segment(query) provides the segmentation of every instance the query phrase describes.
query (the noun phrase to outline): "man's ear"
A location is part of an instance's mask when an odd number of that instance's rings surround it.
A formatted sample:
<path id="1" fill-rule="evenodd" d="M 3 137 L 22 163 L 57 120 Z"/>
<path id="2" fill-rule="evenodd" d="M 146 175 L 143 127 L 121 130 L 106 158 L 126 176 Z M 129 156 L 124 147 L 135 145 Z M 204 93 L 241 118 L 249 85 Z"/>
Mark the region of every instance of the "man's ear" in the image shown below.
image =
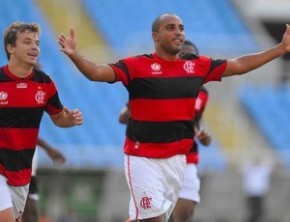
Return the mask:
<path id="1" fill-rule="evenodd" d="M 7 44 L 6 48 L 9 54 L 12 54 L 14 51 L 14 46 L 13 48 L 12 44 Z"/>
<path id="2" fill-rule="evenodd" d="M 159 40 L 159 34 L 156 32 L 152 32 L 152 37 L 154 41 L 154 42 Z"/>

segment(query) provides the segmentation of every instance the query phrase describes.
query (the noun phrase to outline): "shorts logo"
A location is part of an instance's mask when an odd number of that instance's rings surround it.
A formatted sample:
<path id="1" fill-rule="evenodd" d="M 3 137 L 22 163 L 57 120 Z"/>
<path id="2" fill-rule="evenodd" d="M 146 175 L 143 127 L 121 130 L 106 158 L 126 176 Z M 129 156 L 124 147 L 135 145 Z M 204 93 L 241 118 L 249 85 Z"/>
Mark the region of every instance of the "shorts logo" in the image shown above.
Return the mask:
<path id="1" fill-rule="evenodd" d="M 150 197 L 142 197 L 141 202 L 140 200 L 140 205 L 143 209 L 147 209 L 151 208 L 151 204 L 152 198 Z"/>

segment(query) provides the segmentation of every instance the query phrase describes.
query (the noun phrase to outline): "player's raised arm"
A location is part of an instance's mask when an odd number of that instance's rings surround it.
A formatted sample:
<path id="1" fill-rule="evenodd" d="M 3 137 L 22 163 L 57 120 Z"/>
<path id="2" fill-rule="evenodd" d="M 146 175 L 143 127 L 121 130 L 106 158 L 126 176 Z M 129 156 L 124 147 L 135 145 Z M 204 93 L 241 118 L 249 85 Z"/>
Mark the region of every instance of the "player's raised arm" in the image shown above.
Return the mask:
<path id="1" fill-rule="evenodd" d="M 267 50 L 257 53 L 245 55 L 234 59 L 229 59 L 227 62 L 227 67 L 223 75 L 223 77 L 239 74 L 243 74 L 253 70 L 269 62 L 278 57 L 290 52 L 290 25 L 286 24 L 286 30 L 284 34 L 281 42 L 275 46 Z"/>
<path id="2" fill-rule="evenodd" d="M 76 49 L 75 30 L 73 27 L 71 27 L 69 37 L 63 34 L 59 35 L 58 42 L 61 48 L 60 50 L 66 54 L 72 61 L 83 75 L 92 81 L 111 82 L 115 81 L 115 74 L 113 70 L 110 66 L 105 64 L 101 65 L 99 65 L 81 55 L 82 54 L 78 53 Z"/>

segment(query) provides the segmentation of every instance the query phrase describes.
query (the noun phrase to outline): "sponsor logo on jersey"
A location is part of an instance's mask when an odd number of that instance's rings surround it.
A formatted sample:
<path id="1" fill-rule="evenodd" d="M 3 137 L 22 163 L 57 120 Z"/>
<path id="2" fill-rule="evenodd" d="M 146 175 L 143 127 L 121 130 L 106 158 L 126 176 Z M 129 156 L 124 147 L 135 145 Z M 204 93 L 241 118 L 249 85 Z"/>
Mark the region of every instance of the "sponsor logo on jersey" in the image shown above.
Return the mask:
<path id="1" fill-rule="evenodd" d="M 153 75 L 157 75 L 162 74 L 162 71 L 160 71 L 161 69 L 161 65 L 157 63 L 152 63 L 154 64 L 151 64 L 152 73 Z"/>
<path id="2" fill-rule="evenodd" d="M 8 99 L 7 101 L 8 97 L 8 93 L 3 91 L 0 91 L 0 105 L 7 105 L 8 103 Z"/>

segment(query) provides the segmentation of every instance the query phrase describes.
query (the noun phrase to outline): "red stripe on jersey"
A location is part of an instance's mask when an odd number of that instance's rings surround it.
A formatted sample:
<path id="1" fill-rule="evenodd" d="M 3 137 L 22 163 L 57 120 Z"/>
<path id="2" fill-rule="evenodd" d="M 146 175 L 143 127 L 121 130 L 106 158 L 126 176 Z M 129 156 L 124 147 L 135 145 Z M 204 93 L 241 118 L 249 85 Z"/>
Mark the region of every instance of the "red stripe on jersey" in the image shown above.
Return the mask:
<path id="1" fill-rule="evenodd" d="M 199 91 L 198 97 L 196 101 L 195 108 L 196 115 L 197 117 L 201 117 L 205 108 L 206 104 L 208 100 L 208 93 L 204 91 Z"/>
<path id="2" fill-rule="evenodd" d="M 7 183 L 12 186 L 22 186 L 27 184 L 30 183 L 31 177 L 31 168 L 23 170 L 21 170 L 17 172 L 6 171 L 0 162 L 0 174 L 4 175 L 5 177 L 9 178 Z"/>
<path id="3" fill-rule="evenodd" d="M 194 153 L 190 153 L 186 155 L 186 159 L 187 163 L 191 163 L 198 164 L 199 162 L 199 156 L 198 152 L 192 152 Z"/>
<path id="4" fill-rule="evenodd" d="M 167 121 L 186 120 L 190 120 L 194 119 L 194 110 L 195 98 L 185 98 L 181 99 L 167 99 L 163 100 L 159 99 L 158 100 L 146 99 L 135 99 L 130 101 L 130 107 L 132 119 L 136 120 L 145 121 Z"/>
<path id="5" fill-rule="evenodd" d="M 12 150 L 21 150 L 30 148 L 35 148 L 37 142 L 37 138 L 39 129 L 37 128 L 4 128 L 0 128 L 0 148 L 4 148 Z"/>
<path id="6" fill-rule="evenodd" d="M 0 169 L 0 173 L 4 175 L 8 178 L 8 183 L 12 185 L 26 185 L 31 180 L 31 165 L 33 153 L 36 145 L 38 134 L 38 130 L 43 112 L 45 110 L 50 114 L 55 114 L 62 111 L 63 108 L 58 96 L 56 88 L 54 83 L 48 75 L 41 71 L 35 70 L 28 77 L 23 79 L 19 78 L 11 73 L 6 66 L 4 68 L 0 68 L 0 78 L 2 97 L 0 103 L 0 108 L 2 116 L 0 114 L 0 148 L 4 156 L 9 155 L 14 152 L 19 156 L 19 160 L 17 159 L 3 161 L 0 160 L 2 165 Z M 15 169 L 10 166 L 14 164 L 13 160 L 17 161 Z M 10 172 L 12 168 L 14 171 Z"/>
<path id="7" fill-rule="evenodd" d="M 111 65 L 116 75 L 116 81 L 122 81 L 129 93 L 130 103 L 130 107 L 133 121 L 155 122 L 157 123 L 169 122 L 177 120 L 187 120 L 183 123 L 186 128 L 188 120 L 193 120 L 195 115 L 194 108 L 197 92 L 204 83 L 210 81 L 219 81 L 226 67 L 226 60 L 216 60 L 206 57 L 194 57 L 194 59 L 186 60 L 179 59 L 173 62 L 164 60 L 155 54 L 153 55 L 146 55 L 126 58 L 116 63 Z M 142 156 L 156 158 L 163 158 L 170 157 L 177 154 L 187 154 L 193 143 L 193 138 L 183 138 L 170 143 L 170 134 L 165 142 L 156 142 L 132 141 L 127 138 L 125 143 L 124 152 L 130 155 Z M 184 78 L 189 78 L 193 80 L 192 88 L 187 86 L 181 90 L 176 91 L 183 81 L 174 82 L 175 80 L 184 80 Z M 136 132 L 136 128 L 133 124 L 128 126 L 127 131 L 130 131 L 133 139 Z M 155 128 L 147 129 L 147 135 L 153 135 L 155 132 Z M 146 124 L 142 124 L 138 129 L 141 135 Z M 192 128 L 187 128 L 186 134 L 192 133 Z M 164 78 L 174 78 L 173 81 L 168 81 Z M 181 87 L 186 86 L 182 83 Z M 191 96 L 194 90 L 193 96 Z"/>
<path id="8" fill-rule="evenodd" d="M 209 96 L 207 90 L 203 87 L 202 87 L 198 94 L 198 97 L 195 104 L 195 117 L 197 121 L 199 121 L 203 114 Z M 190 152 L 187 156 L 187 163 L 191 163 L 198 164 L 199 162 L 199 157 L 198 148 L 196 147 L 193 152 Z"/>
<path id="9" fill-rule="evenodd" d="M 129 155 L 146 157 L 153 158 L 167 158 L 175 155 L 182 154 L 188 154 L 189 150 L 193 143 L 193 139 L 183 139 L 178 141 L 166 143 L 141 143 L 133 141 L 126 137 L 124 148 L 124 152 Z"/>

